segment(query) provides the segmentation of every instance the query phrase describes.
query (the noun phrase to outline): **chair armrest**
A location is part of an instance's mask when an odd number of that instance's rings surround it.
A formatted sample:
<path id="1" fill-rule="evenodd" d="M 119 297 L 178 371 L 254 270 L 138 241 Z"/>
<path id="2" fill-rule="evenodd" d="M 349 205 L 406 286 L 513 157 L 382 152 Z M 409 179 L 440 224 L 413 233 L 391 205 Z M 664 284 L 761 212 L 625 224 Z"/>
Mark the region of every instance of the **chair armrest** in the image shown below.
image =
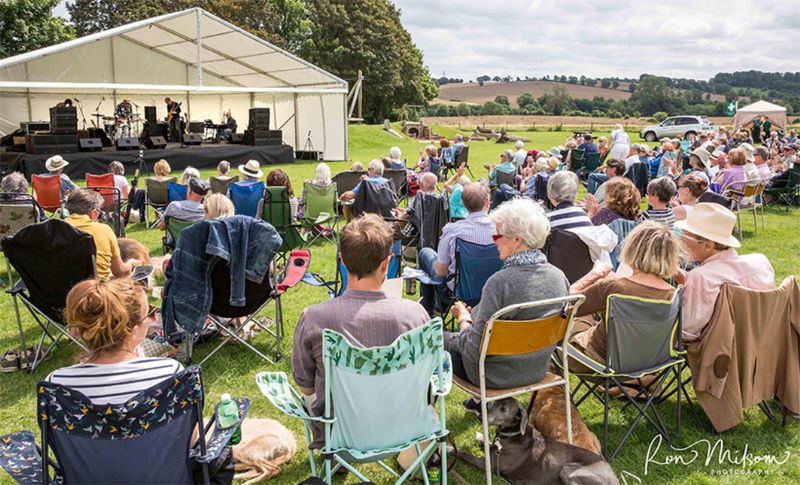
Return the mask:
<path id="1" fill-rule="evenodd" d="M 441 388 L 439 384 L 439 367 L 436 368 L 431 378 L 431 386 L 433 390 L 433 394 L 436 396 L 445 396 L 450 393 L 452 386 L 452 365 L 450 353 L 445 351 L 443 354 L 442 368 L 443 366 Z"/>
<path id="2" fill-rule="evenodd" d="M 37 439 L 32 431 L 23 430 L 0 437 L 0 465 L 13 479 L 22 484 L 42 483 L 42 456 L 40 448 L 36 445 Z M 48 459 L 49 465 L 55 472 L 55 476 L 50 480 L 54 483 L 61 483 L 60 469 L 54 461 Z"/>
<path id="3" fill-rule="evenodd" d="M 22 279 L 19 279 L 12 287 L 6 290 L 5 290 L 7 294 L 16 295 L 25 292 L 27 289 Z"/>
<path id="4" fill-rule="evenodd" d="M 212 419 L 213 427 L 212 434 L 206 439 L 206 451 L 205 455 L 200 455 L 199 445 L 196 443 L 192 450 L 192 456 L 193 460 L 199 463 L 209 463 L 218 458 L 223 449 L 246 416 L 249 410 L 250 402 L 249 398 L 236 398 L 233 400 L 237 403 L 239 414 L 239 423 L 238 425 L 223 429 L 219 427 L 219 421 L 217 418 L 217 408 Z"/>
<path id="5" fill-rule="evenodd" d="M 323 423 L 331 423 L 335 421 L 335 418 L 329 419 L 311 416 L 305 407 L 303 399 L 295 389 L 289 384 L 287 375 L 283 372 L 262 372 L 256 375 L 256 382 L 261 392 L 277 409 L 290 416 L 307 421 L 315 421 Z"/>

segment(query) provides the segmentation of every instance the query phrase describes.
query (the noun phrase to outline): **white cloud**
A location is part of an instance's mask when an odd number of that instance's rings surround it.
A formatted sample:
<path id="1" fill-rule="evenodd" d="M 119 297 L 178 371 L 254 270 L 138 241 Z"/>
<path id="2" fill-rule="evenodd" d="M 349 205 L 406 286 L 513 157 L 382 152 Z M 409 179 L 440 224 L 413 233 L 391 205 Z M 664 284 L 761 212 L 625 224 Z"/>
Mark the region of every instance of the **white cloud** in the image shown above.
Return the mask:
<path id="1" fill-rule="evenodd" d="M 499 0 L 494 2 L 454 0 L 393 0 L 402 11 L 402 22 L 422 52 L 434 78 L 443 75 L 472 79 L 482 74 L 520 76 L 564 74 L 569 75 L 636 77 L 643 73 L 706 79 L 717 73 L 752 69 L 781 72 L 798 70 L 796 40 L 800 32 L 797 0 L 775 0 L 768 5 L 748 0 L 677 0 L 661 2 L 626 0 Z"/>

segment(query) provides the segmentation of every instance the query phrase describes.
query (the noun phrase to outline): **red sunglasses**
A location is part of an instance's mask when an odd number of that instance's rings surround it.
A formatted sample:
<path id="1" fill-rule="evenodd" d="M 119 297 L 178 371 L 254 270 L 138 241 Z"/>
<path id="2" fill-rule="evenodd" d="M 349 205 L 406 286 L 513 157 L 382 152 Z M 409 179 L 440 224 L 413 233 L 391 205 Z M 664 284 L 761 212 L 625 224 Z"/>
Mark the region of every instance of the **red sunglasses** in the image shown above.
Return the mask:
<path id="1" fill-rule="evenodd" d="M 501 234 L 495 234 L 491 236 L 493 241 L 494 242 L 496 243 L 497 241 L 503 237 L 505 237 Z"/>

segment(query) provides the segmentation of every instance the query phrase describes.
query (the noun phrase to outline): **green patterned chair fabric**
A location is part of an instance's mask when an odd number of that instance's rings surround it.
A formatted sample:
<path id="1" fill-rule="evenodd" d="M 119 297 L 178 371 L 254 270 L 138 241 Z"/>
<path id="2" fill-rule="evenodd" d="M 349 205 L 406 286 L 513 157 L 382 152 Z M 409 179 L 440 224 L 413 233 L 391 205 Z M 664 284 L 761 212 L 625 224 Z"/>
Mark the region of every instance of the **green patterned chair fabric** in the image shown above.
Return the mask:
<path id="1" fill-rule="evenodd" d="M 38 213 L 35 204 L 31 198 L 30 203 L 12 203 L 6 202 L 0 203 L 0 237 L 10 237 L 25 226 L 38 222 Z"/>

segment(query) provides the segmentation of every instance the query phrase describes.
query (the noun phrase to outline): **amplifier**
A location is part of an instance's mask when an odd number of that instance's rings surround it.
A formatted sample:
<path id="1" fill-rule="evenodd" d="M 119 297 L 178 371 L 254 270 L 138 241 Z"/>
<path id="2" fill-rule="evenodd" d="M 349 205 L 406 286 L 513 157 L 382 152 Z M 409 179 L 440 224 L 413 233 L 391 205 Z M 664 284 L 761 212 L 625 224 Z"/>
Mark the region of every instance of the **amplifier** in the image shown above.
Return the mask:
<path id="1" fill-rule="evenodd" d="M 202 134 L 204 131 L 204 123 L 202 122 L 194 122 L 190 121 L 188 124 L 188 131 L 189 133 L 193 133 Z"/>
<path id="2" fill-rule="evenodd" d="M 79 151 L 77 139 L 74 135 L 33 134 L 26 136 L 26 152 L 32 154 L 53 154 L 74 153 Z"/>
<path id="3" fill-rule="evenodd" d="M 21 129 L 24 131 L 26 135 L 31 134 L 38 132 L 49 132 L 50 128 L 50 123 L 43 121 L 29 121 L 25 122 L 21 122 L 20 125 Z"/>

